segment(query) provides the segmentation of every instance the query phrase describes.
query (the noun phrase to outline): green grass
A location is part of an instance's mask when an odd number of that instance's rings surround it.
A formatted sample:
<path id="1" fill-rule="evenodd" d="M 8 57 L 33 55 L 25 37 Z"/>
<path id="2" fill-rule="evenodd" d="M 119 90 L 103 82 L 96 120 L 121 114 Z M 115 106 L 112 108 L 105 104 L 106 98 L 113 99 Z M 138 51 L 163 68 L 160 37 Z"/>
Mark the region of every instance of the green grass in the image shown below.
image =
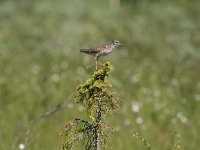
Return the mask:
<path id="1" fill-rule="evenodd" d="M 19 125 L 16 147 L 24 141 L 26 128 L 30 126 L 31 121 L 37 119 L 40 115 L 54 107 L 58 104 L 65 101 L 72 103 L 71 95 L 75 92 L 78 85 L 86 80 L 93 71 L 95 67 L 94 61 L 92 57 L 79 53 L 79 49 L 93 46 L 116 39 L 122 42 L 125 46 L 114 50 L 108 57 L 101 58 L 101 61 L 110 61 L 114 68 L 111 74 L 111 81 L 117 93 L 126 101 L 117 114 L 107 119 L 112 126 L 121 128 L 119 132 L 113 135 L 112 140 L 113 149 L 121 150 L 146 149 L 144 145 L 133 136 L 134 131 L 138 131 L 152 145 L 152 149 L 159 150 L 167 149 L 173 146 L 174 129 L 180 134 L 180 144 L 183 150 L 190 150 L 199 148 L 199 133 L 200 123 L 199 119 L 200 107 L 200 71 L 199 67 L 200 61 L 200 38 L 199 34 L 200 28 L 200 19 L 199 2 L 184 1 L 164 2 L 135 3 L 123 2 L 121 7 L 115 9 L 110 7 L 107 1 L 81 0 L 66 1 L 42 0 L 23 0 L 19 1 L 0 1 L 0 120 L 0 150 L 9 149 L 14 141 L 17 121 Z M 61 145 L 58 135 L 66 122 L 84 115 L 76 104 L 72 107 L 61 111 L 37 125 L 33 129 L 30 137 L 33 141 L 28 149 L 33 150 L 59 149 Z M 139 112 L 132 112 L 132 105 L 140 107 Z M 144 121 L 139 124 L 135 121 L 140 118 Z"/>

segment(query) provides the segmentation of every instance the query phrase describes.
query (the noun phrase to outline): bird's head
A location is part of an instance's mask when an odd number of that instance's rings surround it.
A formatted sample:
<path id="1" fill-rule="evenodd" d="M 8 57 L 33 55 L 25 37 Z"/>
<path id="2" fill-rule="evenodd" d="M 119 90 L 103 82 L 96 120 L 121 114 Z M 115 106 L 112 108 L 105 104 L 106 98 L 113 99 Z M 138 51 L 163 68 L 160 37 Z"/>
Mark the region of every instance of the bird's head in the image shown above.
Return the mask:
<path id="1" fill-rule="evenodd" d="M 124 44 L 122 44 L 117 40 L 113 40 L 112 43 L 114 46 L 122 46 Z"/>

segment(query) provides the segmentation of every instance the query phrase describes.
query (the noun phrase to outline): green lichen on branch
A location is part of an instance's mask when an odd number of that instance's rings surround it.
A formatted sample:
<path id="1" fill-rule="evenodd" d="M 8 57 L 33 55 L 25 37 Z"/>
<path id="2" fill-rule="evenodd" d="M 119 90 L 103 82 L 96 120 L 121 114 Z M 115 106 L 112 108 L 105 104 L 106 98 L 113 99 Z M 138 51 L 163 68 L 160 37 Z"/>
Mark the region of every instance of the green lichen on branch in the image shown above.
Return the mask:
<path id="1" fill-rule="evenodd" d="M 116 97 L 116 96 L 112 90 L 112 85 L 108 80 L 109 74 L 112 69 L 111 63 L 107 62 L 105 64 L 104 62 L 102 69 L 99 70 L 94 72 L 94 73 L 85 83 L 80 85 L 78 88 L 78 93 L 76 97 L 75 98 L 75 102 L 83 105 L 84 108 L 89 112 L 92 117 L 94 117 L 95 112 L 98 111 L 98 98 L 100 94 L 102 98 L 101 102 L 102 104 L 102 110 L 104 113 L 111 114 L 112 111 L 119 107 L 120 102 L 118 97 Z"/>
<path id="2" fill-rule="evenodd" d="M 111 63 L 107 62 L 102 65 L 102 67 L 100 70 L 96 71 L 87 79 L 85 83 L 80 85 L 77 90 L 77 94 L 74 98 L 75 102 L 83 106 L 85 111 L 89 114 L 90 122 L 82 119 L 75 119 L 74 121 L 70 121 L 66 123 L 64 128 L 60 134 L 61 139 L 65 141 L 62 147 L 63 150 L 68 150 L 72 148 L 78 141 L 82 140 L 84 146 L 86 150 L 99 150 L 100 147 L 106 149 L 107 147 L 111 148 L 110 135 L 111 134 L 118 129 L 110 127 L 105 123 L 103 123 L 103 115 L 112 114 L 112 112 L 118 108 L 120 104 L 120 99 L 116 96 L 112 90 L 112 84 L 108 80 L 109 74 L 112 69 Z"/>

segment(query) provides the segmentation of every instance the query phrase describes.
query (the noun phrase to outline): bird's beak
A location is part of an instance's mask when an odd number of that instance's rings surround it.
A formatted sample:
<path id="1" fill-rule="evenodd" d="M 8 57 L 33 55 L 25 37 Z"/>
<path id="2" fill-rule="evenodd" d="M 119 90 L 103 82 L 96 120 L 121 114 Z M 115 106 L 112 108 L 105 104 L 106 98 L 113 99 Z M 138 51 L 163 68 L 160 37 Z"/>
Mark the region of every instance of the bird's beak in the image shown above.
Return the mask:
<path id="1" fill-rule="evenodd" d="M 123 46 L 123 44 L 121 43 L 119 43 L 119 46 Z"/>

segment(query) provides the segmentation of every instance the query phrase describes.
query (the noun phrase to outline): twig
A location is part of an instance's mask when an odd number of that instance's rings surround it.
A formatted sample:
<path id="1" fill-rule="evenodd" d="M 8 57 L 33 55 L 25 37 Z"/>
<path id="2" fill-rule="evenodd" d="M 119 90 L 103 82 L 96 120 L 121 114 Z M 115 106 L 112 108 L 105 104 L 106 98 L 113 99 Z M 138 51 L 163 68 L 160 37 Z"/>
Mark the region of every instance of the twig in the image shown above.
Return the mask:
<path id="1" fill-rule="evenodd" d="M 67 107 L 68 103 L 69 102 L 63 102 L 65 103 L 61 103 L 59 104 L 55 107 L 41 115 L 40 117 L 35 120 L 31 121 L 31 123 L 30 127 L 26 130 L 24 143 L 25 147 L 25 150 L 30 144 L 29 139 L 31 131 L 32 131 L 32 127 L 33 128 L 43 120 L 46 118 L 47 118 L 53 115 L 59 111 Z"/>
<path id="2" fill-rule="evenodd" d="M 19 130 L 20 124 L 18 119 L 17 118 L 16 126 L 15 137 L 13 141 L 11 146 L 11 150 L 15 150 L 14 149 L 19 137 Z"/>
<path id="3" fill-rule="evenodd" d="M 97 117 L 96 121 L 97 125 L 95 128 L 95 137 L 94 150 L 100 150 L 100 145 L 99 144 L 100 140 L 100 136 L 99 129 L 98 130 L 99 126 L 98 126 L 101 121 L 102 117 L 102 111 L 101 100 L 102 96 L 101 98 L 102 93 L 100 93 L 98 97 L 98 110 Z"/>

